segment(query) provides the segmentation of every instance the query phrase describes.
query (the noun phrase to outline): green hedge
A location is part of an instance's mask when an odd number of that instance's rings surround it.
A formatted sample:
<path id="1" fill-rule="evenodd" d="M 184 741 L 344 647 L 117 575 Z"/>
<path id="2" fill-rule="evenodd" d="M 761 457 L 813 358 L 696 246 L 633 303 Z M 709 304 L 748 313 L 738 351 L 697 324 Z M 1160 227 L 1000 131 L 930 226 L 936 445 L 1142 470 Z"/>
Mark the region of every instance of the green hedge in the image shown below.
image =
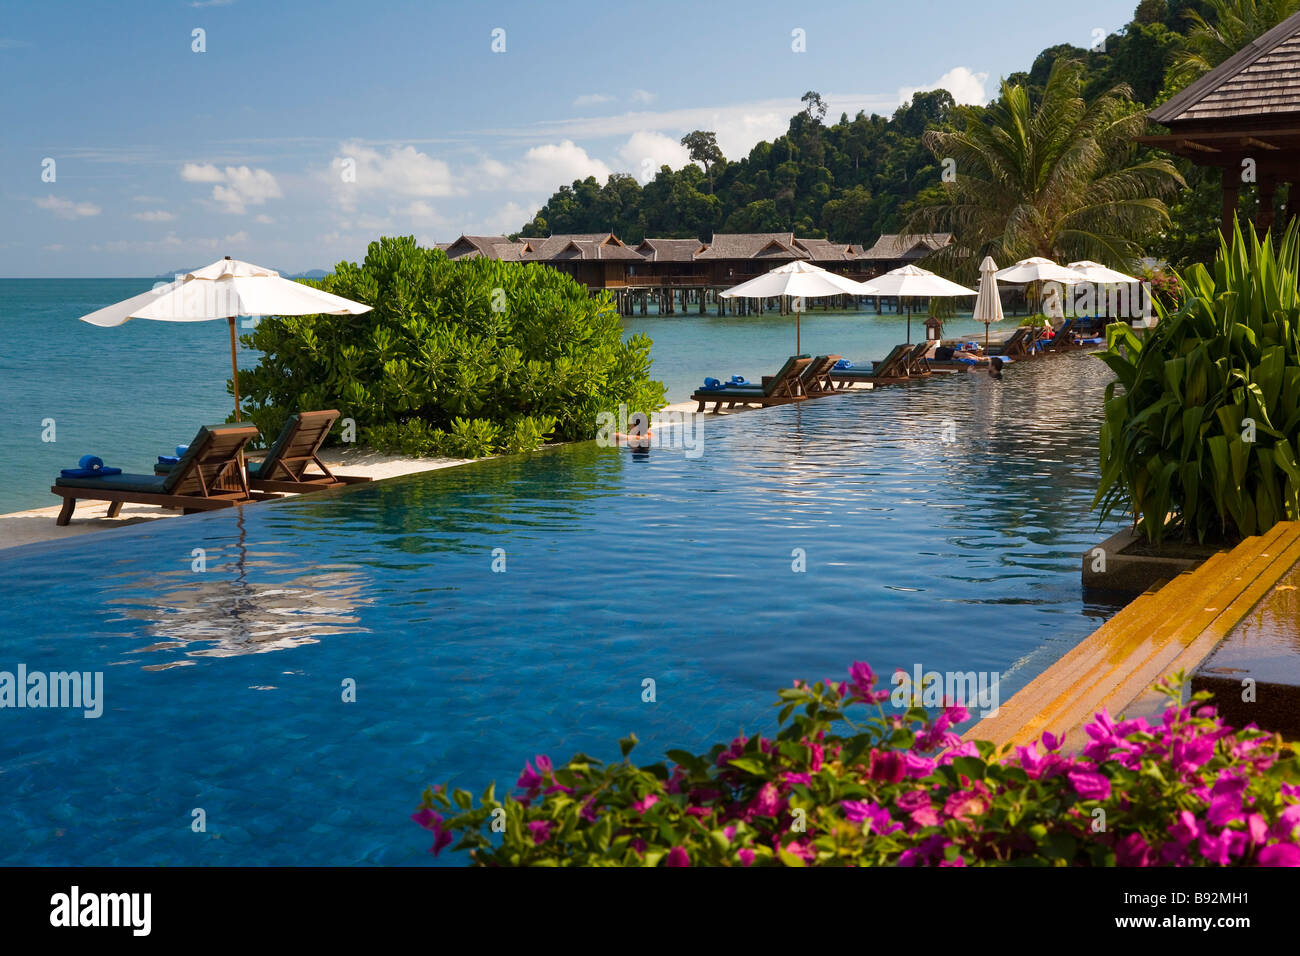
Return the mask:
<path id="1" fill-rule="evenodd" d="M 623 342 L 621 320 L 607 295 L 595 299 L 573 279 L 546 266 L 477 259 L 451 262 L 442 251 L 420 247 L 412 236 L 371 242 L 364 263 L 339 263 L 334 274 L 310 285 L 375 307 L 362 316 L 267 317 L 242 341 L 262 354 L 258 367 L 240 374 L 247 415 L 266 435 L 276 435 L 289 415 L 298 410 L 335 408 L 356 422 L 358 442 L 389 453 L 468 457 L 532 450 L 544 442 L 592 439 L 598 413 L 626 404 L 630 411 L 653 411 L 665 403 L 664 385 L 650 379 L 650 340 L 641 334 Z"/>

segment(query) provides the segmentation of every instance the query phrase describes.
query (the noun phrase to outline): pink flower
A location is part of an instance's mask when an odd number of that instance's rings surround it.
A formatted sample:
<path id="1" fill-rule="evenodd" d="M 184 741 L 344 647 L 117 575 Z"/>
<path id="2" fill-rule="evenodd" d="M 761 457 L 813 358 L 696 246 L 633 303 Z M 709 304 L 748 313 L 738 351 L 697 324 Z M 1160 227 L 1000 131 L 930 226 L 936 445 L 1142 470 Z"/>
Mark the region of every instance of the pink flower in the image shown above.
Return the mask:
<path id="1" fill-rule="evenodd" d="M 527 824 L 527 828 L 532 833 L 534 845 L 539 845 L 545 842 L 550 838 L 551 832 L 551 822 L 543 820 L 541 821 L 532 821 Z"/>
<path id="2" fill-rule="evenodd" d="M 925 790 L 910 790 L 899 795 L 895 802 L 898 809 L 909 813 L 918 809 L 931 806 L 931 798 Z"/>
<path id="3" fill-rule="evenodd" d="M 1111 793 L 1111 787 L 1109 779 L 1100 773 L 1078 769 L 1070 769 L 1066 775 L 1071 786 L 1084 800 L 1105 800 L 1109 798 Z"/>
<path id="4" fill-rule="evenodd" d="M 876 676 L 868 664 L 864 662 L 856 662 L 851 665 L 849 672 L 855 695 L 868 703 L 876 703 L 888 699 L 891 694 L 887 691 L 874 691 Z"/>
<path id="5" fill-rule="evenodd" d="M 1041 737 L 1045 749 L 1050 752 L 1059 750 L 1062 746 L 1064 742 L 1064 734 L 1059 737 L 1049 732 L 1045 731 Z"/>
<path id="6" fill-rule="evenodd" d="M 780 797 L 774 784 L 770 782 L 764 784 L 749 807 L 749 811 L 746 816 L 750 818 L 757 816 L 775 817 L 780 814 L 785 803 Z"/>
<path id="7" fill-rule="evenodd" d="M 643 814 L 659 800 L 658 794 L 650 793 L 645 796 L 642 800 L 632 803 L 631 808 L 637 812 Z"/>
<path id="8" fill-rule="evenodd" d="M 901 782 L 907 773 L 904 758 L 898 751 L 889 750 L 885 751 L 873 750 L 870 757 L 869 774 L 869 779 L 895 783 Z"/>
<path id="9" fill-rule="evenodd" d="M 986 812 L 991 803 L 986 788 L 981 784 L 976 784 L 970 791 L 958 791 L 949 796 L 944 805 L 944 814 L 953 819 L 962 820 L 978 816 Z"/>
<path id="10" fill-rule="evenodd" d="M 665 867 L 689 867 L 691 864 L 689 856 L 686 850 L 682 847 L 678 846 L 671 849 L 667 855 L 665 862 Z"/>
<path id="11" fill-rule="evenodd" d="M 1300 846 L 1289 844 L 1274 844 L 1266 847 L 1260 851 L 1258 858 L 1259 865 L 1265 867 L 1300 867 Z"/>
<path id="12" fill-rule="evenodd" d="M 549 775 L 553 773 L 553 764 L 549 757 L 545 755 L 536 755 L 534 759 L 536 764 L 537 770 L 544 775 Z"/>
<path id="13" fill-rule="evenodd" d="M 840 806 L 849 822 L 869 824 L 870 832 L 883 835 L 902 829 L 902 825 L 894 821 L 886 809 L 871 801 L 843 801 Z"/>
<path id="14" fill-rule="evenodd" d="M 526 762 L 524 770 L 516 782 L 516 786 L 529 790 L 538 789 L 543 782 L 543 778 L 533 769 L 531 762 Z"/>
<path id="15" fill-rule="evenodd" d="M 940 764 L 945 765 L 951 764 L 953 760 L 959 757 L 979 757 L 979 751 L 974 741 L 966 741 L 945 751 L 940 755 L 939 760 Z"/>
<path id="16" fill-rule="evenodd" d="M 784 782 L 788 788 L 796 785 L 811 786 L 812 781 L 810 774 L 801 772 L 786 772 L 784 776 Z"/>
<path id="17" fill-rule="evenodd" d="M 755 852 L 749 848 L 742 848 L 737 851 L 737 855 L 743 866 L 748 867 L 752 865 L 755 857 Z"/>
<path id="18" fill-rule="evenodd" d="M 811 742 L 808 744 L 810 751 L 810 772 L 815 773 L 819 772 L 823 766 L 824 756 L 824 749 L 819 743 Z"/>
<path id="19" fill-rule="evenodd" d="M 426 808 L 418 811 L 410 818 L 422 827 L 433 832 L 434 836 L 434 843 L 430 850 L 435 856 L 439 855 L 442 849 L 452 842 L 452 835 L 441 826 L 443 819 L 438 813 Z"/>
<path id="20" fill-rule="evenodd" d="M 1154 857 L 1151 848 L 1144 837 L 1140 833 L 1132 832 L 1119 839 L 1115 845 L 1116 861 L 1117 866 L 1132 867 L 1142 867 L 1154 865 Z"/>
<path id="21" fill-rule="evenodd" d="M 922 757 L 910 751 L 904 754 L 904 760 L 907 777 L 915 779 L 926 777 L 933 773 L 937 763 L 934 759 Z"/>

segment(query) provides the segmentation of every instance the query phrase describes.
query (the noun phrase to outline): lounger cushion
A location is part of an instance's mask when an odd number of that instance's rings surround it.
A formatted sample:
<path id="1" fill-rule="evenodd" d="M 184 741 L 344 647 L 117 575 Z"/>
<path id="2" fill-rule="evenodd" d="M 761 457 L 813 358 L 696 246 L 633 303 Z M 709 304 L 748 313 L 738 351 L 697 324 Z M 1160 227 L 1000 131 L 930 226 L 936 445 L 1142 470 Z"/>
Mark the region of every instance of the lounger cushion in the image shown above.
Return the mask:
<path id="1" fill-rule="evenodd" d="M 55 482 L 57 486 L 73 488 L 83 488 L 93 490 L 106 490 L 152 494 L 165 494 L 164 486 L 167 476 L 154 475 L 121 474 L 104 477 L 94 478 L 57 478 Z"/>

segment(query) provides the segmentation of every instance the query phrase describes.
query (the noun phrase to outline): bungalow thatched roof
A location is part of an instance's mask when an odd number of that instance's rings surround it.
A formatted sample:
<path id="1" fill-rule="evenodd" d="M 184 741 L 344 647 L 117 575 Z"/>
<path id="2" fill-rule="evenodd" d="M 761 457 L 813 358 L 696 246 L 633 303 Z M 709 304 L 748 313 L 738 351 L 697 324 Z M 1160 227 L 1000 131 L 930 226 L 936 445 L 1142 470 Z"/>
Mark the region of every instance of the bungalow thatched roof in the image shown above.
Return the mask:
<path id="1" fill-rule="evenodd" d="M 851 245 L 833 243 L 825 239 L 803 239 L 795 238 L 794 243 L 805 251 L 813 262 L 823 262 L 827 261 L 840 262 L 851 260 L 857 253 Z"/>
<path id="2" fill-rule="evenodd" d="M 954 239 L 951 233 L 911 234 L 890 234 L 882 235 L 873 246 L 857 255 L 857 259 L 878 260 L 896 260 L 921 258 L 951 243 Z"/>
<path id="3" fill-rule="evenodd" d="M 509 240 L 503 236 L 472 236 L 462 235 L 456 241 L 446 244 L 438 244 L 447 254 L 451 259 L 472 258 L 480 255 L 492 258 L 499 258 L 494 253 L 494 247 L 501 245 L 510 245 Z"/>
<path id="4" fill-rule="evenodd" d="M 695 239 L 681 239 L 677 238 L 663 239 L 647 238 L 634 250 L 643 257 L 651 262 L 691 262 L 697 254 L 707 248 L 707 244 Z"/>
<path id="5" fill-rule="evenodd" d="M 522 261 L 585 260 L 639 260 L 643 257 L 611 233 L 596 234 L 579 234 L 553 235 L 543 240 L 533 239 L 525 240 L 526 245 L 521 255 Z"/>
<path id="6" fill-rule="evenodd" d="M 707 248 L 697 254 L 695 258 L 699 260 L 759 259 L 809 259 L 807 252 L 796 246 L 793 233 L 774 233 L 770 234 L 715 234 Z"/>

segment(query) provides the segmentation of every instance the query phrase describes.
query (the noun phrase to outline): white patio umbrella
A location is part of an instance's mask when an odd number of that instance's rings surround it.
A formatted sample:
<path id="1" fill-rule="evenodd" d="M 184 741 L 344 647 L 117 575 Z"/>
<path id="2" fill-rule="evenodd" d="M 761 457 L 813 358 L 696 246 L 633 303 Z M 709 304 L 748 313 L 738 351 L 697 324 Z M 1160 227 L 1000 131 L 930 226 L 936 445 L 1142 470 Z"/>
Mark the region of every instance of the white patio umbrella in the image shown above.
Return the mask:
<path id="1" fill-rule="evenodd" d="M 967 288 L 929 271 L 913 265 L 906 265 L 870 279 L 870 284 L 878 294 L 905 297 L 941 297 L 978 296 L 977 291 Z M 907 338 L 910 345 L 910 324 L 911 310 L 909 302 L 908 313 Z"/>
<path id="2" fill-rule="evenodd" d="M 1099 263 L 1088 260 L 1081 260 L 1069 264 L 1069 268 L 1079 273 L 1084 277 L 1083 281 L 1097 286 L 1128 285 L 1140 284 L 1141 280 L 1105 266 Z M 1109 314 L 1109 304 L 1106 312 Z"/>
<path id="3" fill-rule="evenodd" d="M 1067 284 L 1087 281 L 1081 273 L 1042 257 L 1031 257 L 1019 261 L 1014 265 L 995 273 L 998 281 L 1014 284 L 1025 284 L 1051 281 Z"/>
<path id="4" fill-rule="evenodd" d="M 806 262 L 797 260 L 720 293 L 722 298 L 765 298 L 787 296 L 794 298 L 796 326 L 796 354 L 800 354 L 800 306 L 802 298 L 818 298 L 836 295 L 870 295 L 879 294 L 873 285 L 852 280 Z"/>
<path id="5" fill-rule="evenodd" d="M 236 421 L 241 420 L 238 378 L 235 318 L 241 316 L 330 314 L 335 315 L 354 315 L 369 311 L 373 308 L 279 276 L 276 271 L 226 257 L 221 260 L 154 289 L 82 317 L 81 321 L 102 327 L 119 326 L 134 318 L 178 322 L 191 322 L 225 319 L 229 326 Z"/>
<path id="6" fill-rule="evenodd" d="M 974 309 L 973 320 L 983 322 L 986 326 L 986 336 L 985 347 L 987 352 L 988 344 L 988 328 L 990 323 L 1003 321 L 1004 316 L 997 285 L 997 266 L 992 257 L 986 256 L 980 266 L 981 277 L 979 290 Z"/>

